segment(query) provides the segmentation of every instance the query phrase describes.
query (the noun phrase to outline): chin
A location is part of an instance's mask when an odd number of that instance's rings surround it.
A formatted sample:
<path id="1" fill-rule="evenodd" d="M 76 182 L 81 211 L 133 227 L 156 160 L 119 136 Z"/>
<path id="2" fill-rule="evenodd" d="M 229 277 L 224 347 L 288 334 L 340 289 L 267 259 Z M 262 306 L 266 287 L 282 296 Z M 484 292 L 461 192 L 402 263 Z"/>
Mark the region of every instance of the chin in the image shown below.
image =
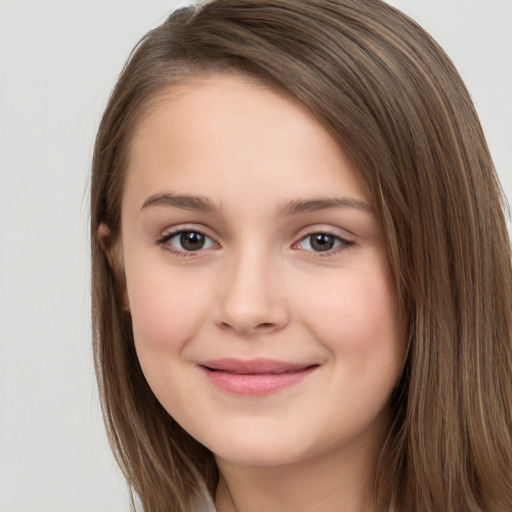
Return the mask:
<path id="1" fill-rule="evenodd" d="M 228 461 L 235 464 L 257 466 L 274 466 L 285 465 L 300 460 L 306 456 L 303 444 L 298 440 L 290 439 L 289 435 L 284 434 L 280 435 L 267 431 L 247 431 L 238 433 L 224 434 L 221 439 L 204 439 L 200 441 L 220 459 Z"/>
<path id="2" fill-rule="evenodd" d="M 218 450 L 219 453 L 215 453 L 215 458 L 224 460 L 242 466 L 250 466 L 271 467 L 284 466 L 302 460 L 305 454 L 299 452 L 299 450 L 286 450 L 280 449 L 279 451 L 258 447 L 239 446 L 238 449 L 234 449 Z"/>

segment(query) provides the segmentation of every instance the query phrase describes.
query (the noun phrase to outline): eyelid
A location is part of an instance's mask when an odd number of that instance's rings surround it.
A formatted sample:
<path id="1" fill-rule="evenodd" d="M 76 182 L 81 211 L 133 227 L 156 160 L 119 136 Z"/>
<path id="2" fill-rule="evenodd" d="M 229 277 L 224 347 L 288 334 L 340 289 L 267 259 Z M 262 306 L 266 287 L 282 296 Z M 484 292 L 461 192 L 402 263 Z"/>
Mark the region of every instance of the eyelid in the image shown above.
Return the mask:
<path id="1" fill-rule="evenodd" d="M 200 233 L 213 239 L 217 237 L 210 228 L 200 223 L 192 223 L 181 223 L 167 227 L 161 230 L 157 237 L 160 239 L 167 238 L 178 233 L 191 231 Z"/>
<path id="2" fill-rule="evenodd" d="M 301 239 L 307 236 L 312 234 L 321 233 L 331 235 L 338 238 L 346 240 L 354 240 L 358 238 L 358 235 L 345 227 L 336 226 L 328 222 L 324 223 L 320 222 L 321 223 L 313 223 L 309 224 L 298 230 L 296 236 L 297 240 Z"/>
<path id="3" fill-rule="evenodd" d="M 195 224 L 182 224 L 167 229 L 155 240 L 155 244 L 176 255 L 198 257 L 203 255 L 206 251 L 219 249 L 221 245 L 217 240 L 215 235 L 210 234 L 210 229 L 204 226 Z M 342 233 L 340 233 L 341 229 L 323 225 L 315 225 L 302 229 L 296 237 L 296 241 L 292 244 L 291 249 L 298 250 L 308 254 L 309 257 L 328 257 L 349 249 L 356 244 L 351 235 L 349 238 Z M 185 232 L 195 232 L 200 234 L 212 241 L 213 247 L 202 248 L 195 250 L 180 250 L 167 243 L 173 238 Z M 322 251 L 315 251 L 311 249 L 304 249 L 298 246 L 306 239 L 316 234 L 321 234 L 333 237 L 340 242 L 336 247 Z"/>
<path id="4" fill-rule="evenodd" d="M 351 237 L 349 238 L 336 231 L 336 229 L 327 227 L 317 226 L 313 226 L 301 231 L 297 237 L 297 241 L 292 245 L 292 248 L 303 251 L 313 257 L 325 257 L 332 256 L 340 252 L 352 248 L 356 243 Z M 317 251 L 299 248 L 298 245 L 306 239 L 317 234 L 321 234 L 330 236 L 340 241 L 340 244 L 326 251 Z"/>

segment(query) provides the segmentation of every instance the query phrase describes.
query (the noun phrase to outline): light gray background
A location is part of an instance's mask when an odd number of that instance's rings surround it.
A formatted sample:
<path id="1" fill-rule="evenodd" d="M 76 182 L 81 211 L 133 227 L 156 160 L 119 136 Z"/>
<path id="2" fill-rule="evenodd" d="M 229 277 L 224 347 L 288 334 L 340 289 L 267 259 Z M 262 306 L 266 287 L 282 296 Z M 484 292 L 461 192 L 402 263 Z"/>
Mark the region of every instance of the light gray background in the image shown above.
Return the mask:
<path id="1" fill-rule="evenodd" d="M 90 1 L 0 0 L 0 512 L 113 512 L 129 510 L 123 479 L 114 465 L 106 443 L 93 376 L 92 355 L 90 346 L 87 187 L 94 132 L 112 85 L 132 46 L 145 32 L 162 20 L 180 2 L 156 0 Z M 512 198 L 512 0 L 389 0 L 427 28 L 447 50 L 465 78 L 479 112 L 508 198 Z"/>

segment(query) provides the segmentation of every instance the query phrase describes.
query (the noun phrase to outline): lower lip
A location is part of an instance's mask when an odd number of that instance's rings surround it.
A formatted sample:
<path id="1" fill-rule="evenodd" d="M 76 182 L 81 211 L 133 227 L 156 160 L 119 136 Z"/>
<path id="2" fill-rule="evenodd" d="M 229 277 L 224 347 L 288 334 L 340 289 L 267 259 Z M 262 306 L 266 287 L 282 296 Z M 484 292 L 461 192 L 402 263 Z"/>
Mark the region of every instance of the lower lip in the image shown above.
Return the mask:
<path id="1" fill-rule="evenodd" d="M 213 371 L 201 366 L 201 368 L 212 384 L 219 388 L 232 394 L 246 396 L 265 396 L 294 385 L 300 382 L 313 372 L 318 366 L 313 366 L 304 369 L 288 373 L 270 374 L 239 374 L 223 371 Z"/>

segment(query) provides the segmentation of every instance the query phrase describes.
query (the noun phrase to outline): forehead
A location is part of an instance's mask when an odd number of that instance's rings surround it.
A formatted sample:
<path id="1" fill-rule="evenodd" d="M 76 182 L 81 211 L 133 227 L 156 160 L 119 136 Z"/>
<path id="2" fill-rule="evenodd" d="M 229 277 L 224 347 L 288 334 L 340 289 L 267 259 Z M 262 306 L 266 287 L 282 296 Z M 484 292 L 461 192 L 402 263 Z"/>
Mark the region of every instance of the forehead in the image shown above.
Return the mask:
<path id="1" fill-rule="evenodd" d="M 219 134 L 219 128 L 224 127 L 222 134 L 227 134 L 228 129 L 236 123 L 237 132 L 242 135 L 241 128 L 253 128 L 253 136 L 259 129 L 261 137 L 276 121 L 293 123 L 297 128 L 299 119 L 306 120 L 312 128 L 314 116 L 307 107 L 284 89 L 261 80 L 254 76 L 232 73 L 196 75 L 192 74 L 172 85 L 159 91 L 150 98 L 135 128 L 130 147 L 136 152 L 148 142 L 147 138 L 166 131 L 171 132 L 173 123 L 180 128 L 173 135 L 188 134 L 183 130 L 190 125 L 198 133 L 215 125 L 215 129 Z M 318 122 L 316 129 L 323 129 Z M 265 131 L 260 130 L 264 124 Z M 249 135 L 248 130 L 243 133 Z"/>
<path id="2" fill-rule="evenodd" d="M 324 195 L 341 180 L 359 199 L 363 199 L 366 194 L 349 160 L 337 143 L 307 108 L 290 95 L 249 78 L 235 76 L 215 75 L 207 77 L 190 79 L 161 93 L 141 120 L 132 140 L 126 183 L 128 191 L 135 189 L 153 193 L 161 192 L 153 189 L 168 186 L 180 189 L 201 188 L 203 192 L 226 194 L 241 194 L 248 187 L 261 193 L 270 185 L 301 195 L 309 192 Z"/>

